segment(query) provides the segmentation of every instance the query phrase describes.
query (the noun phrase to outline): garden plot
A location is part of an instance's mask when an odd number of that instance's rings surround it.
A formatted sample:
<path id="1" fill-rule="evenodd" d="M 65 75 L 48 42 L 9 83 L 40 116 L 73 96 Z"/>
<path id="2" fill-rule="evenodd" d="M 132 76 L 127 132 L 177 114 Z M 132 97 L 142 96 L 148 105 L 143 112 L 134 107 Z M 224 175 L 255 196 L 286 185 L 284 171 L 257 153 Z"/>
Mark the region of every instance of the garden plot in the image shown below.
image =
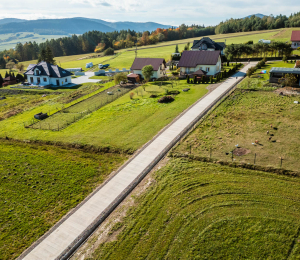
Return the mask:
<path id="1" fill-rule="evenodd" d="M 126 84 L 121 86 L 117 85 L 105 90 L 73 105 L 57 112 L 52 115 L 46 119 L 40 121 L 34 120 L 32 124 L 29 127 L 36 129 L 52 130 L 57 131 L 65 128 L 69 125 L 79 120 L 85 116 L 95 111 L 109 103 L 112 102 L 135 88 L 135 85 Z"/>

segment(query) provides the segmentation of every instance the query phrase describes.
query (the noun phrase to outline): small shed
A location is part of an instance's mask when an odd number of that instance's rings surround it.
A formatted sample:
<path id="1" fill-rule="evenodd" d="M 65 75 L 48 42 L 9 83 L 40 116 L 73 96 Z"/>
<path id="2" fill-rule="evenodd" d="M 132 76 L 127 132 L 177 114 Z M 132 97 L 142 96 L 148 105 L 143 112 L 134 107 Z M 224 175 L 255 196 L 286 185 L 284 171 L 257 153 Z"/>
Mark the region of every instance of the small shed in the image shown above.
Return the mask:
<path id="1" fill-rule="evenodd" d="M 128 75 L 127 74 L 127 78 L 129 82 L 135 83 L 139 83 L 140 81 L 140 76 L 137 74 L 132 73 Z"/>
<path id="2" fill-rule="evenodd" d="M 295 75 L 298 81 L 297 83 L 300 87 L 300 68 L 288 68 L 276 67 L 272 67 L 270 71 L 270 77 L 269 82 L 272 83 L 278 83 L 281 78 L 283 77 L 287 74 L 291 74 Z"/>
<path id="3" fill-rule="evenodd" d="M 12 76 L 9 76 L 3 79 L 4 83 L 3 82 L 2 86 L 6 86 L 16 84 L 17 82 L 16 78 Z"/>

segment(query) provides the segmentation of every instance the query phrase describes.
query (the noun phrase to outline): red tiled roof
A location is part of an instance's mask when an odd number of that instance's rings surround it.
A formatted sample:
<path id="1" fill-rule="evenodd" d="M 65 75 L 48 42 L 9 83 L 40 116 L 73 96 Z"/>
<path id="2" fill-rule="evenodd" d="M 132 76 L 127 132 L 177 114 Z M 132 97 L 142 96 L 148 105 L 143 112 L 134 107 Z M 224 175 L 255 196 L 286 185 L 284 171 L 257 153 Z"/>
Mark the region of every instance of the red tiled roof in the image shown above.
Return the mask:
<path id="1" fill-rule="evenodd" d="M 293 42 L 295 42 L 300 41 L 300 31 L 292 31 L 291 40 Z"/>
<path id="2" fill-rule="evenodd" d="M 202 76 L 207 74 L 207 72 L 203 70 L 199 69 L 201 70 L 198 70 L 191 74 L 193 75 Z"/>

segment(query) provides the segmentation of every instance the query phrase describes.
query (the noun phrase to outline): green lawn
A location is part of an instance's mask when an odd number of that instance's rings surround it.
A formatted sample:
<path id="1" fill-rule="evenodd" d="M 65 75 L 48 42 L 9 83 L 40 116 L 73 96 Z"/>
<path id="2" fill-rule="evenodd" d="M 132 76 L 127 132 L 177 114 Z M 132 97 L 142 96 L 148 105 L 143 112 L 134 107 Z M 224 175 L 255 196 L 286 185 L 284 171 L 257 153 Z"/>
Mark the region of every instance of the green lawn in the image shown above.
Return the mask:
<path id="1" fill-rule="evenodd" d="M 108 175 L 127 159 L 121 155 L 111 154 L 89 153 L 69 148 L 65 149 L 47 145 L 16 143 L 5 141 L 0 141 L 0 205 L 1 209 L 0 214 L 0 259 L 14 259 L 48 230 L 69 211 L 85 198 L 96 187 L 105 180 Z"/>
<path id="2" fill-rule="evenodd" d="M 172 90 L 171 84 L 167 82 L 162 85 L 154 83 L 150 83 L 146 86 L 145 91 L 140 87 L 133 91 L 133 99 L 130 99 L 130 92 L 113 102 L 90 114 L 63 130 L 58 132 L 46 130 L 24 128 L 24 122 L 30 121 L 36 113 L 43 111 L 44 113 L 57 108 L 61 109 L 64 104 L 54 99 L 47 102 L 47 103 L 0 122 L 0 137 L 10 136 L 11 138 L 22 139 L 52 141 L 57 141 L 71 143 L 89 144 L 104 147 L 109 147 L 133 151 L 137 149 L 152 138 L 156 133 L 173 120 L 176 116 L 195 102 L 207 92 L 206 88 L 207 84 L 193 85 L 187 85 L 186 81 L 181 81 L 172 89 L 178 89 L 181 93 L 175 97 L 175 101 L 169 104 L 161 104 L 157 102 L 158 98 L 150 98 L 150 94 L 155 94 L 162 95 L 166 89 Z M 187 86 L 191 87 L 189 92 L 181 92 Z"/>
<path id="3" fill-rule="evenodd" d="M 155 179 L 145 193 L 134 198 L 135 202 L 133 207 L 128 210 L 126 216 L 112 227 L 106 243 L 100 244 L 90 259 L 289 259 L 298 259 L 300 251 L 299 229 L 300 225 L 300 182 L 299 178 L 275 175 L 256 171 L 233 168 L 211 164 L 176 159 L 172 159 L 169 163 L 155 174 Z"/>

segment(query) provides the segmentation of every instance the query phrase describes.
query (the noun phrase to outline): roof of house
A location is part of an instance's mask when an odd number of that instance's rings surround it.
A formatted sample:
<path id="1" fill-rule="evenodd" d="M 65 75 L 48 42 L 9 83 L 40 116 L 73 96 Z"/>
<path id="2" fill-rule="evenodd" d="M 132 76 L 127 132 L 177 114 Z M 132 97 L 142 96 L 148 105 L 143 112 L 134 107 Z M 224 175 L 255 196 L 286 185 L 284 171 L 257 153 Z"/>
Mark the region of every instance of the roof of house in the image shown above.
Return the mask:
<path id="1" fill-rule="evenodd" d="M 39 77 L 40 76 L 47 76 L 55 78 L 61 78 L 69 76 L 73 75 L 72 74 L 72 73 L 56 65 L 51 64 L 47 62 L 41 61 L 41 62 L 35 65 L 36 64 L 30 64 L 27 69 L 27 71 L 23 74 L 28 75 L 34 75 L 34 70 L 37 69 L 40 71 Z"/>
<path id="2" fill-rule="evenodd" d="M 164 59 L 162 58 L 135 58 L 135 59 L 131 67 L 131 70 L 142 70 L 143 67 L 148 65 L 152 65 L 154 71 L 158 71 L 159 68 L 161 64 L 166 63 Z"/>
<path id="3" fill-rule="evenodd" d="M 198 40 L 194 40 L 193 44 L 192 49 L 198 49 L 200 48 L 202 44 L 206 44 L 208 49 L 221 50 L 223 50 L 226 46 L 227 45 L 223 42 L 215 42 L 208 37 L 203 37 L 202 39 Z"/>
<path id="4" fill-rule="evenodd" d="M 4 81 L 12 81 L 16 80 L 16 78 L 12 76 L 7 76 L 9 77 L 4 78 Z"/>
<path id="5" fill-rule="evenodd" d="M 190 67 L 194 68 L 198 65 L 216 65 L 220 56 L 220 51 L 184 51 L 179 62 L 178 67 Z"/>
<path id="6" fill-rule="evenodd" d="M 300 68 L 292 68 L 276 67 L 272 67 L 270 71 L 270 73 L 285 73 L 296 74 L 300 74 Z"/>
<path id="7" fill-rule="evenodd" d="M 201 76 L 205 75 L 208 73 L 206 71 L 199 69 L 201 70 L 198 70 L 192 73 L 192 75 Z"/>
<path id="8" fill-rule="evenodd" d="M 140 76 L 137 74 L 131 73 L 126 76 L 129 78 L 136 78 Z"/>
<path id="9" fill-rule="evenodd" d="M 291 41 L 295 42 L 296 41 L 300 41 L 300 31 L 292 31 L 291 40 Z"/>

